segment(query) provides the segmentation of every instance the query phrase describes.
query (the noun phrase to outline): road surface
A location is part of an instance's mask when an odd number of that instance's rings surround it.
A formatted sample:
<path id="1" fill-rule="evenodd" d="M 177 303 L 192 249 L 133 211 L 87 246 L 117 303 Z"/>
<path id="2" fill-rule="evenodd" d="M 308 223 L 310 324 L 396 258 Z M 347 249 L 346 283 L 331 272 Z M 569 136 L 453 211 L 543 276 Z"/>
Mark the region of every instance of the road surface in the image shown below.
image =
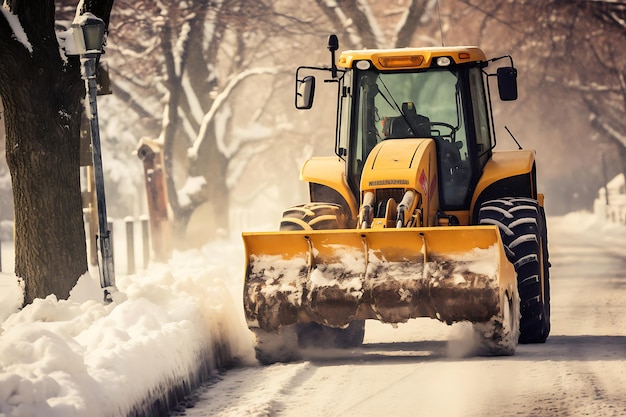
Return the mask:
<path id="1" fill-rule="evenodd" d="M 513 357 L 463 357 L 464 339 L 468 330 L 465 324 L 450 326 L 428 319 L 417 319 L 396 328 L 373 321 L 367 321 L 365 342 L 362 348 L 349 351 L 309 352 L 305 360 L 296 363 L 236 368 L 216 377 L 194 394 L 195 405 L 181 413 L 190 417 L 199 416 L 464 416 L 626 416 L 626 236 L 626 227 L 600 228 L 572 215 L 552 219 L 549 223 L 552 285 L 552 332 L 546 344 L 520 346 Z"/>

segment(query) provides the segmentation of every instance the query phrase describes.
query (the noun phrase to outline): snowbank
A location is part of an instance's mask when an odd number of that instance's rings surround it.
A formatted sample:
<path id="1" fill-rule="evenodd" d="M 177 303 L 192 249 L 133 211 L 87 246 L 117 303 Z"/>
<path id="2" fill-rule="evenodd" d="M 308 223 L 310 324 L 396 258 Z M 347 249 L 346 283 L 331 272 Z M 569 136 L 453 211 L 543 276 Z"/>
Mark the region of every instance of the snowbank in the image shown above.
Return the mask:
<path id="1" fill-rule="evenodd" d="M 548 218 L 548 239 L 550 242 L 550 234 L 557 234 L 567 236 L 573 232 L 577 234 L 580 232 L 593 232 L 594 242 L 600 242 L 611 243 L 615 245 L 615 249 L 623 250 L 624 240 L 626 225 L 621 225 L 599 216 L 595 212 L 593 213 L 586 211 L 577 211 L 561 216 Z"/>
<path id="2" fill-rule="evenodd" d="M 154 265 L 140 274 L 117 277 L 118 290 L 112 303 L 104 306 L 98 279 L 86 273 L 77 283 L 68 300 L 58 300 L 53 296 L 35 302 L 20 311 L 21 289 L 13 276 L 0 274 L 3 292 L 0 303 L 0 416 L 119 416 L 147 414 L 155 402 L 163 405 L 173 388 L 183 392 L 232 358 L 253 363 L 252 339 L 243 319 L 243 310 L 232 294 L 242 282 L 228 282 L 227 277 L 243 277 L 242 262 L 224 263 L 225 259 L 242 260 L 241 243 L 221 242 L 196 252 L 177 253 L 168 265 Z"/>
<path id="3" fill-rule="evenodd" d="M 598 192 L 598 197 L 594 202 L 594 213 L 601 219 L 605 219 L 610 222 L 626 225 L 626 185 L 624 173 L 620 173 L 607 183 L 605 187 L 601 188 Z"/>

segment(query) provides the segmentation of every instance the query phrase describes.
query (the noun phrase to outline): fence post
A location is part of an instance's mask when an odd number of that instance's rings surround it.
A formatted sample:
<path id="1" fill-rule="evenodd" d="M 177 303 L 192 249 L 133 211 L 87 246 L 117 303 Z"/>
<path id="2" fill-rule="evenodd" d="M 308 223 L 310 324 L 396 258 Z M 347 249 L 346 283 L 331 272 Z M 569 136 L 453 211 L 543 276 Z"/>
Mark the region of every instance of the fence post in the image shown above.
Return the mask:
<path id="1" fill-rule="evenodd" d="M 134 231 L 134 219 L 131 217 L 126 217 L 125 221 L 126 227 L 126 236 L 127 258 L 127 274 L 130 275 L 135 274 L 135 268 Z"/>

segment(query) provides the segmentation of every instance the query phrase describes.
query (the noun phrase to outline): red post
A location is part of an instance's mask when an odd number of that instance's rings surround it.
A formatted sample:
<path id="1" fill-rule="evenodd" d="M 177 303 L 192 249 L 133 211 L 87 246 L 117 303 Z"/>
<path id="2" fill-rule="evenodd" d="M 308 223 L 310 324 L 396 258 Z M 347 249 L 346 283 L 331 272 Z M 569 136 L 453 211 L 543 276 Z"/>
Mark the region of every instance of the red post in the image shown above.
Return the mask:
<path id="1" fill-rule="evenodd" d="M 163 158 L 160 145 L 153 141 L 142 139 L 137 152 L 139 158 L 143 161 L 150 223 L 150 228 L 153 253 L 154 259 L 160 262 L 164 262 L 170 259 L 172 254 L 171 235 L 171 225 L 168 214 L 168 203 Z"/>

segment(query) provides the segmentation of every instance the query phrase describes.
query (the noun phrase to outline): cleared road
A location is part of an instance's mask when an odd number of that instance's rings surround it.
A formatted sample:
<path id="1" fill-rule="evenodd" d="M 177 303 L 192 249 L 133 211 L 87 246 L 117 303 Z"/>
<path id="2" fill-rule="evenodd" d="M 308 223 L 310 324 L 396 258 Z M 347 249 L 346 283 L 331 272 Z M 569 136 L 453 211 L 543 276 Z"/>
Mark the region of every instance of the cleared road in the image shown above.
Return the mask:
<path id="1" fill-rule="evenodd" d="M 626 237 L 625 228 L 607 227 L 602 230 L 592 223 L 588 215 L 570 216 L 549 219 L 552 286 L 552 331 L 547 343 L 538 345 L 520 345 L 514 357 L 463 357 L 468 328 L 463 324 L 450 326 L 428 319 L 417 319 L 396 328 L 376 322 L 367 322 L 365 343 L 362 348 L 350 351 L 308 352 L 307 360 L 296 363 L 237 368 L 221 375 L 197 393 L 195 407 L 185 411 L 188 416 L 496 416 L 626 416 Z"/>

